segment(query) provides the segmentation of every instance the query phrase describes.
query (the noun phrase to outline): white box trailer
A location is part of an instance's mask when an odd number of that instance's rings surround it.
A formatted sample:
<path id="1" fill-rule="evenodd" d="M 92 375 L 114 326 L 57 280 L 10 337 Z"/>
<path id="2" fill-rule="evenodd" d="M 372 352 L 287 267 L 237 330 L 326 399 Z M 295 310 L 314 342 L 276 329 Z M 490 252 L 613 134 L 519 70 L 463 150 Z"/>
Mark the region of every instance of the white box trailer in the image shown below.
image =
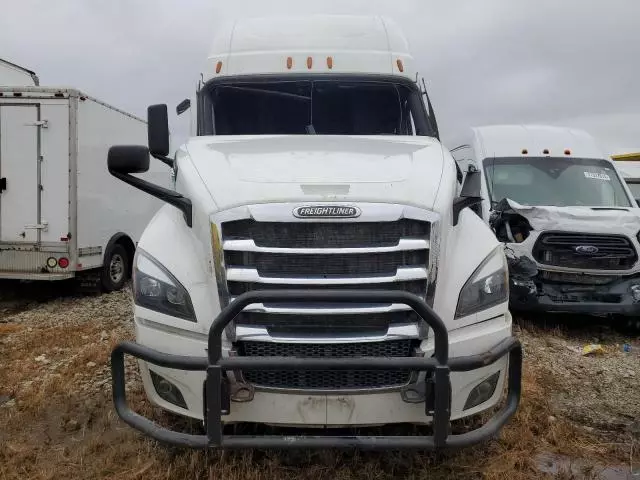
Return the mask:
<path id="1" fill-rule="evenodd" d="M 16 64 L 0 58 L 0 85 L 10 85 L 14 86 L 18 85 L 39 86 L 39 80 L 35 72 Z"/>
<path id="2" fill-rule="evenodd" d="M 160 206 L 160 202 L 139 191 L 129 188 L 109 174 L 106 164 L 107 153 L 110 146 L 117 143 L 138 144 L 147 140 L 146 122 L 73 89 L 34 87 L 0 87 L 0 279 L 57 280 L 73 278 L 84 272 L 91 274 L 81 276 L 109 290 L 120 288 L 128 275 L 136 244 L 143 229 Z M 171 177 L 167 169 L 158 161 L 143 177 L 169 187 Z"/>

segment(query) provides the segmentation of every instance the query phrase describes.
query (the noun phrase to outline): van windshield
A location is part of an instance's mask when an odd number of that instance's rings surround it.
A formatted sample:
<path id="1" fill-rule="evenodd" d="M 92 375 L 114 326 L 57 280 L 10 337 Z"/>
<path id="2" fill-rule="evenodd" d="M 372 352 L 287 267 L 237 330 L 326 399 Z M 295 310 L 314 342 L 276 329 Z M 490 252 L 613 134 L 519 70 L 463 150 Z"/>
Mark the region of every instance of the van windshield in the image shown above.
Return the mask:
<path id="1" fill-rule="evenodd" d="M 216 83 L 206 85 L 203 90 L 203 121 L 200 134 L 209 135 L 255 135 L 278 134 L 359 135 L 434 135 L 417 85 L 389 81 L 367 80 L 309 80 L 275 80 L 248 82 Z"/>
<path id="2" fill-rule="evenodd" d="M 486 158 L 483 163 L 489 194 L 492 202 L 498 202 L 507 197 L 523 205 L 538 206 L 630 207 L 631 205 L 620 179 L 611 164 L 605 160 L 592 159 L 542 157 Z"/>

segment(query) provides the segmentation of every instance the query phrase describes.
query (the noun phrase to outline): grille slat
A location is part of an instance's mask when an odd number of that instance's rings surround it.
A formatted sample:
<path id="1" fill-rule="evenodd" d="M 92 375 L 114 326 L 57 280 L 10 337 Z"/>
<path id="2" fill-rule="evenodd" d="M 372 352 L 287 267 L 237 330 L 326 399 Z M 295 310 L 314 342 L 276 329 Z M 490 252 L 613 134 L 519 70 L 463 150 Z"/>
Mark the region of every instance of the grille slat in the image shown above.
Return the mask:
<path id="1" fill-rule="evenodd" d="M 392 246 L 397 245 L 402 238 L 426 238 L 429 234 L 429 223 L 414 220 L 405 219 L 395 222 L 342 222 L 338 223 L 320 222 L 257 222 L 253 220 L 242 220 L 227 222 L 222 226 L 222 234 L 224 239 L 232 240 L 253 239 L 256 245 L 260 247 L 303 248 L 358 248 Z"/>
<path id="2" fill-rule="evenodd" d="M 246 370 L 242 372 L 245 380 L 258 386 L 277 388 L 300 389 L 308 390 L 319 389 L 342 390 L 400 386 L 407 384 L 410 380 L 411 372 L 407 370 L 398 371 L 388 370 L 379 371 L 367 370 L 352 370 L 340 371 L 330 370 L 308 371 L 264 371 Z M 412 340 L 395 340 L 380 342 L 332 344 L 253 342 L 252 341 L 238 342 L 239 354 L 244 356 L 310 358 L 385 357 L 405 357 L 412 356 L 413 349 L 417 346 L 417 342 Z"/>
<path id="3" fill-rule="evenodd" d="M 285 254 L 231 251 L 225 253 L 225 261 L 227 268 L 240 267 L 249 267 L 256 268 L 261 277 L 269 277 L 298 276 L 310 278 L 324 278 L 328 276 L 351 277 L 376 275 L 395 276 L 398 267 L 415 267 L 424 266 L 427 261 L 427 250 L 417 251 L 406 251 L 379 253 L 345 254 Z"/>
<path id="4" fill-rule="evenodd" d="M 276 284 L 243 282 L 228 282 L 229 293 L 233 296 L 237 296 L 248 291 L 259 290 L 279 290 L 286 289 L 293 290 L 304 289 L 315 290 L 319 289 L 356 290 L 400 290 L 409 292 L 420 296 L 424 296 L 427 286 L 426 281 L 420 280 L 415 281 L 392 282 L 386 283 L 367 283 L 336 285 L 315 285 L 293 284 Z"/>
<path id="5" fill-rule="evenodd" d="M 362 314 L 281 314 L 257 312 L 242 312 L 236 319 L 237 325 L 258 326 L 266 327 L 270 334 L 281 334 L 300 333 L 326 335 L 338 333 L 342 335 L 350 333 L 361 335 L 385 334 L 389 326 L 418 321 L 418 316 L 414 312 L 400 311 L 391 312 Z"/>
<path id="6" fill-rule="evenodd" d="M 611 270 L 626 270 L 632 268 L 638 259 L 636 251 L 632 243 L 627 237 L 619 235 L 604 235 L 563 232 L 548 232 L 540 235 L 533 249 L 534 258 L 541 264 L 586 269 Z M 580 252 L 580 246 L 596 247 L 596 251 L 591 253 Z"/>

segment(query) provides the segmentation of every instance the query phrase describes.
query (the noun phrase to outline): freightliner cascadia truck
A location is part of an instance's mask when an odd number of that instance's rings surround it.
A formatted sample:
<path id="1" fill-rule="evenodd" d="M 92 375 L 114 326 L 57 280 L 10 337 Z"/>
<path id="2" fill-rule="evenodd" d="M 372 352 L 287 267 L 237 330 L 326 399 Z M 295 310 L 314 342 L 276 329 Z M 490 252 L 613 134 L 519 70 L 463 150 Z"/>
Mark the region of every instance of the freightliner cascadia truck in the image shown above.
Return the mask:
<path id="1" fill-rule="evenodd" d="M 461 173 L 449 152 L 440 144 L 437 123 L 425 87 L 400 29 L 387 18 L 350 16 L 308 16 L 240 20 L 219 31 L 194 96 L 177 106 L 177 113 L 191 112 L 193 135 L 169 158 L 167 105 L 153 105 L 148 108 L 148 146 L 118 144 L 110 149 L 107 166 L 115 177 L 166 202 L 140 238 L 133 267 L 136 342 L 123 342 L 111 352 L 115 410 L 128 424 L 165 443 L 201 448 L 289 447 L 434 448 L 466 446 L 494 436 L 516 411 L 519 402 L 522 354 L 508 309 L 508 274 L 504 250 L 489 227 L 468 207 L 480 201 L 478 176 Z M 138 358 L 147 398 L 166 410 L 203 421 L 204 434 L 189 434 L 164 428 L 132 411 L 125 400 L 124 355 Z M 424 436 L 369 436 L 332 434 L 331 427 L 362 427 L 398 423 L 433 425 Z M 297 435 L 247 436 L 230 434 L 225 426 L 241 422 L 305 428 Z M 173 165 L 174 189 L 161 188 L 135 175 L 149 169 L 150 156 Z M 478 429 L 452 435 L 449 421 L 470 416 L 494 408 L 492 419 Z"/>

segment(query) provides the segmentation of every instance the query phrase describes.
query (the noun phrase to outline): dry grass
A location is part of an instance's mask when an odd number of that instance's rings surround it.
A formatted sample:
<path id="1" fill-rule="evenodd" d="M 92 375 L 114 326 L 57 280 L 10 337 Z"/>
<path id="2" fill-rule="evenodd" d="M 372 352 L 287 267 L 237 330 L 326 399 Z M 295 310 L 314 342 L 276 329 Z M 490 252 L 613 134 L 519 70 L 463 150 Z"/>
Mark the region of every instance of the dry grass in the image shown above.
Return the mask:
<path id="1" fill-rule="evenodd" d="M 17 414 L 9 416 L 3 413 L 0 419 L 0 479 L 106 478 L 123 479 L 168 479 L 172 478 L 223 479 L 249 479 L 254 480 L 270 478 L 313 479 L 321 478 L 378 480 L 398 477 L 411 478 L 480 478 L 497 479 L 540 478 L 534 460 L 536 454 L 549 451 L 581 457 L 587 452 L 592 459 L 604 462 L 624 460 L 622 453 L 608 445 L 601 444 L 562 419 L 549 423 L 548 418 L 551 413 L 545 394 L 548 388 L 553 388 L 544 372 L 528 364 L 525 370 L 523 402 L 516 416 L 504 430 L 499 440 L 456 453 L 434 454 L 389 452 L 385 453 L 321 451 L 283 452 L 270 451 L 220 452 L 178 451 L 154 444 L 122 424 L 115 416 L 107 394 L 94 392 L 91 396 L 93 403 L 86 404 L 67 393 L 73 378 L 71 369 L 21 401 Z M 70 432 L 64 428 L 69 418 L 79 419 L 78 430 Z M 132 398 L 133 404 L 140 406 L 143 396 L 139 389 Z M 160 418 L 165 416 L 146 405 L 141 409 Z"/>
<path id="2" fill-rule="evenodd" d="M 282 479 L 355 479 L 378 480 L 395 478 L 424 479 L 454 478 L 529 479 L 542 478 L 536 464 L 536 455 L 544 453 L 555 453 L 585 460 L 591 465 L 629 462 L 630 439 L 622 435 L 615 441 L 601 439 L 596 432 L 588 432 L 555 412 L 548 392 L 561 388 L 546 365 L 525 360 L 522 403 L 516 415 L 504 429 L 498 440 L 462 451 L 437 454 L 416 452 L 304 451 L 276 451 L 210 452 L 177 450 L 155 444 L 122 423 L 116 416 L 111 404 L 110 389 L 98 384 L 97 377 L 108 377 L 108 354 L 115 342 L 130 333 L 114 320 L 108 309 L 92 306 L 93 315 L 103 315 L 96 321 L 64 322 L 29 330 L 22 325 L 0 324 L 2 359 L 0 363 L 0 394 L 15 396 L 17 405 L 0 407 L 0 480 L 52 479 L 196 479 L 255 480 L 275 478 Z M 130 394 L 130 401 L 137 410 L 162 422 L 176 424 L 174 419 L 146 403 L 138 382 Z M 50 363 L 45 364 L 34 359 L 45 352 Z M 115 295 L 114 301 L 121 302 L 127 297 Z M 562 478 L 572 478 L 566 472 Z"/>

